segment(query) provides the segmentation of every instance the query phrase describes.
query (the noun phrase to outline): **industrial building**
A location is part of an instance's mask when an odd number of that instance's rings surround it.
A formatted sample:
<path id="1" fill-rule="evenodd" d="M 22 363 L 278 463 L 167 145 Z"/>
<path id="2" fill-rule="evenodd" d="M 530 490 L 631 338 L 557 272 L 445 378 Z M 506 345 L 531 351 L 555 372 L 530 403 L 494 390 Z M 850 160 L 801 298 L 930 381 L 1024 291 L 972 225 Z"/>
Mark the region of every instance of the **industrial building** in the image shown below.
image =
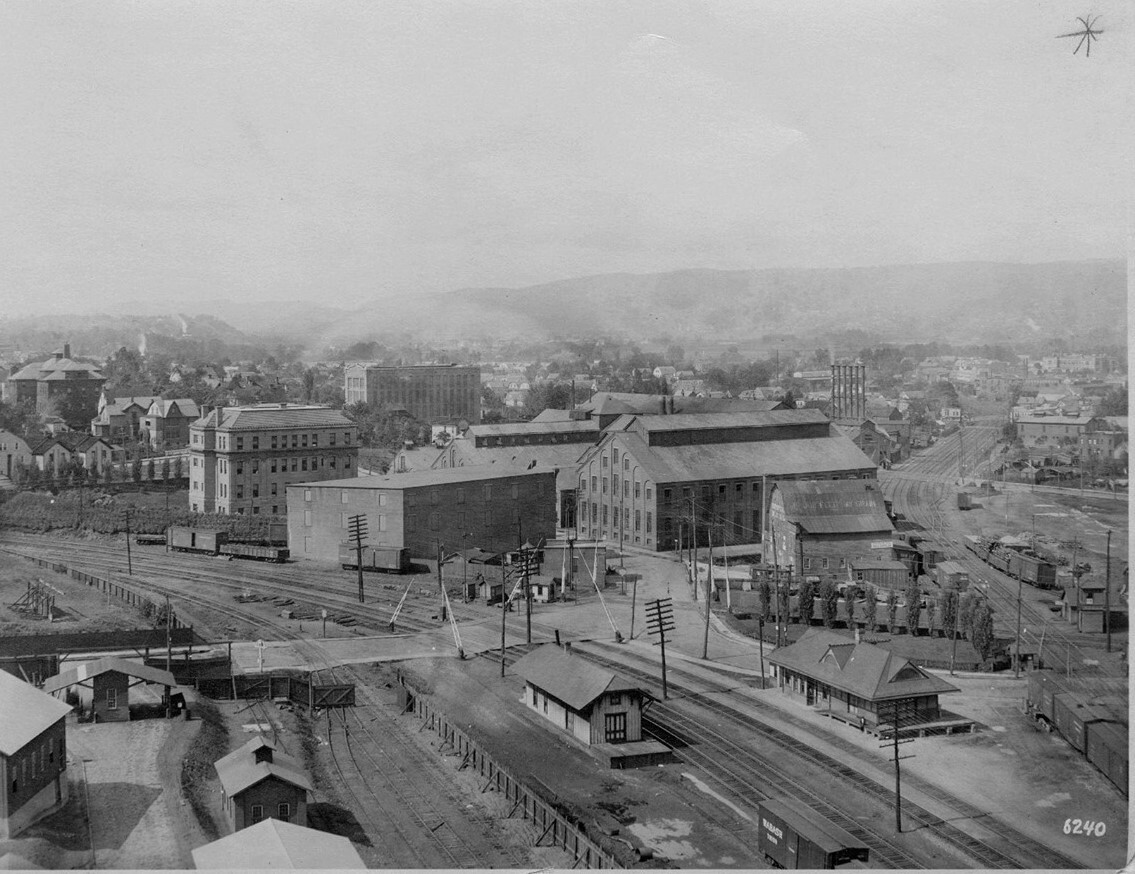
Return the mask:
<path id="1" fill-rule="evenodd" d="M 337 562 L 340 544 L 348 541 L 351 516 L 364 516 L 367 524 L 367 544 L 408 549 L 411 556 L 436 559 L 440 544 L 448 553 L 475 547 L 492 553 L 516 549 L 525 539 L 534 544 L 555 537 L 555 469 L 536 467 L 526 470 L 490 466 L 458 468 L 307 483 L 287 487 L 288 540 L 292 557 Z"/>
<path id="2" fill-rule="evenodd" d="M 13 838 L 38 820 L 63 807 L 68 797 L 68 782 L 66 774 L 66 719 L 71 707 L 4 671 L 0 671 L 0 841 Z"/>
<path id="3" fill-rule="evenodd" d="M 275 403 L 214 409 L 190 425 L 189 505 L 193 512 L 232 514 L 278 514 L 286 510 L 285 488 L 292 483 L 357 476 L 358 428 L 341 412 L 325 406 Z"/>
<path id="4" fill-rule="evenodd" d="M 344 385 L 346 404 L 363 403 L 384 410 L 405 410 L 415 418 L 434 424 L 479 423 L 480 417 L 481 383 L 479 366 L 439 365 L 389 366 L 361 363 L 350 363 L 345 366 Z"/>
<path id="5" fill-rule="evenodd" d="M 598 444 L 583 455 L 578 468 L 578 534 L 581 538 L 614 540 L 658 551 L 675 549 L 695 534 L 699 543 L 705 545 L 711 534 L 717 544 L 755 543 L 760 540 L 767 498 L 763 488 L 784 480 L 874 479 L 878 468 L 820 412 L 813 410 L 775 410 L 766 412 L 636 416 L 624 416 L 610 426 Z"/>
<path id="6" fill-rule="evenodd" d="M 767 559 L 782 567 L 807 574 L 847 576 L 849 564 L 855 562 L 862 571 L 871 561 L 890 560 L 894 558 L 892 547 L 893 524 L 887 514 L 884 497 L 879 482 L 871 479 L 778 482 L 770 487 L 769 522 L 771 546 Z M 907 569 L 903 566 L 900 570 L 905 578 Z"/>

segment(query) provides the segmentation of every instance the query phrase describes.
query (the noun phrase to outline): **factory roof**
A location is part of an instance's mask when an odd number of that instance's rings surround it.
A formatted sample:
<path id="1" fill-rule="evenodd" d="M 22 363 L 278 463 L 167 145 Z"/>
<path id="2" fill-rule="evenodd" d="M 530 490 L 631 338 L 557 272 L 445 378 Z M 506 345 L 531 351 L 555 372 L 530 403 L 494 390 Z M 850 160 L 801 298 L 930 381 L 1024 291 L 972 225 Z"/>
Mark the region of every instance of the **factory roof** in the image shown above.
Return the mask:
<path id="1" fill-rule="evenodd" d="M 380 475 L 374 475 L 290 484 L 287 489 L 333 488 L 338 489 L 380 489 L 401 490 L 449 484 L 515 477 L 531 474 L 555 474 L 555 468 L 536 466 L 523 469 L 493 465 L 477 465 Z"/>
<path id="2" fill-rule="evenodd" d="M 326 406 L 278 403 L 221 408 L 212 411 L 193 423 L 194 427 L 214 428 L 225 431 L 333 427 L 354 428 L 355 424 L 340 411 Z"/>
<path id="3" fill-rule="evenodd" d="M 72 711 L 70 706 L 37 689 L 33 686 L 0 669 L 0 754 L 11 756 Z"/>
<path id="4" fill-rule="evenodd" d="M 787 518 L 807 533 L 816 534 L 891 532 L 894 527 L 887 515 L 882 490 L 876 480 L 846 480 L 806 482 L 778 482 L 774 489 L 781 497 Z"/>
<path id="5" fill-rule="evenodd" d="M 271 818 L 192 850 L 194 865 L 197 870 L 294 870 L 366 869 L 365 864 L 350 841 L 344 837 Z"/>

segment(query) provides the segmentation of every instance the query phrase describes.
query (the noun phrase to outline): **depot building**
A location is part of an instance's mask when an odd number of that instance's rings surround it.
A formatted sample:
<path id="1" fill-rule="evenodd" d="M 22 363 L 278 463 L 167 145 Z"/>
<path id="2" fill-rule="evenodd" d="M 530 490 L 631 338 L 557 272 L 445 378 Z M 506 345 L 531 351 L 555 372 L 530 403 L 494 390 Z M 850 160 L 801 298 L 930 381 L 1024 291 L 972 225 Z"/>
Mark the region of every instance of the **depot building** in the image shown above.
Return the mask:
<path id="1" fill-rule="evenodd" d="M 494 553 L 515 549 L 524 539 L 534 543 L 554 538 L 556 529 L 556 469 L 536 467 L 529 470 L 484 466 L 377 475 L 299 484 L 287 488 L 288 532 L 289 549 L 293 558 L 338 562 L 340 545 L 349 541 L 351 518 L 362 515 L 366 524 L 364 545 L 406 548 L 413 557 L 436 559 L 439 546 L 448 552 L 474 548 Z"/>

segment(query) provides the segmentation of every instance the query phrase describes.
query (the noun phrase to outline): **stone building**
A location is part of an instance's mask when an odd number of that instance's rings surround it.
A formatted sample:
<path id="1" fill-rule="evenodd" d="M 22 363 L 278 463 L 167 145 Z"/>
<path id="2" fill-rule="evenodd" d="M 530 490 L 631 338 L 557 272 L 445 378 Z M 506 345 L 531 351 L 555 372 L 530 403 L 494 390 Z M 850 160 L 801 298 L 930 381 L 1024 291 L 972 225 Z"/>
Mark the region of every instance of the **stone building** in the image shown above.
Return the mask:
<path id="1" fill-rule="evenodd" d="M 345 400 L 348 405 L 361 402 L 383 409 L 404 409 L 416 418 L 434 424 L 456 423 L 462 420 L 474 425 L 480 421 L 481 384 L 479 367 L 454 365 L 383 366 L 361 363 L 346 364 L 344 378 Z"/>

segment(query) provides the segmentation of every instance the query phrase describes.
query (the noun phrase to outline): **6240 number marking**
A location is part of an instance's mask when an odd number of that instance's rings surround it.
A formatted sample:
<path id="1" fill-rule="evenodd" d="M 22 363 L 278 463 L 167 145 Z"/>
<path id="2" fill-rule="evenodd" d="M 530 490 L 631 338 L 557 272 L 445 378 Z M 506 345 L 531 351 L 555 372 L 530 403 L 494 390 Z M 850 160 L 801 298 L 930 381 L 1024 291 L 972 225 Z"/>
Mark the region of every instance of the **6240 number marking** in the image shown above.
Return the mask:
<path id="1" fill-rule="evenodd" d="M 1065 819 L 1063 830 L 1064 834 L 1079 834 L 1091 836 L 1102 837 L 1106 831 L 1106 824 L 1102 821 L 1097 822 L 1089 820 L 1073 819 Z"/>

